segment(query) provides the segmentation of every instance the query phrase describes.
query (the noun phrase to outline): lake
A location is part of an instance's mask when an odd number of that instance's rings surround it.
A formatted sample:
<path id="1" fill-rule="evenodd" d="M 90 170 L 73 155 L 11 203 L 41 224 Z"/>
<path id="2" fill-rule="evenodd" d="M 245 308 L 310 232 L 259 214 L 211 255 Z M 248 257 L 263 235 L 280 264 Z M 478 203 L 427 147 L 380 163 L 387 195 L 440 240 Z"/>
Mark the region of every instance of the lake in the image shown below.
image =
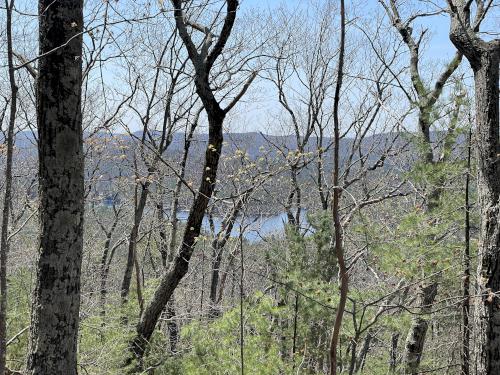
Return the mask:
<path id="1" fill-rule="evenodd" d="M 231 233 L 231 237 L 239 237 L 240 229 L 243 225 L 244 231 L 243 238 L 251 242 L 257 242 L 266 237 L 274 235 L 279 235 L 283 233 L 285 225 L 288 221 L 285 213 L 281 213 L 276 215 L 250 215 L 243 217 L 239 216 L 236 220 L 235 224 Z M 178 219 L 182 222 L 186 222 L 188 217 L 189 211 L 179 211 L 177 214 Z M 216 233 L 221 229 L 222 218 L 214 216 L 213 219 Z M 210 226 L 208 216 L 205 215 L 202 226 L 203 230 L 210 233 Z M 302 220 L 306 223 L 306 214 L 305 211 L 302 215 Z"/>

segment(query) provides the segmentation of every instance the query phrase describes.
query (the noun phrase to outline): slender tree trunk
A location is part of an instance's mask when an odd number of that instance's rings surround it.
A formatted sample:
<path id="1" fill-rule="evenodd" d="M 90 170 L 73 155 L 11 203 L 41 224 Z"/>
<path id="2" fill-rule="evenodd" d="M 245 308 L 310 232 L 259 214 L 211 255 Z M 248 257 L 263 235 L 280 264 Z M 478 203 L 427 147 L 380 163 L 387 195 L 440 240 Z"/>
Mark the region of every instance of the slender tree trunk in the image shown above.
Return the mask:
<path id="1" fill-rule="evenodd" d="M 342 228 L 340 217 L 340 204 L 341 190 L 339 184 L 339 175 L 340 171 L 339 167 L 340 151 L 340 133 L 339 110 L 340 92 L 342 85 L 344 59 L 345 41 L 345 7 L 344 0 L 340 0 L 341 29 L 340 34 L 340 47 L 337 80 L 334 101 L 334 159 L 333 182 L 334 190 L 332 204 L 332 212 L 335 236 L 334 241 L 334 247 L 339 269 L 340 297 L 331 338 L 330 347 L 330 375 L 337 375 L 337 349 L 343 317 L 347 299 L 349 278 L 344 256 Z"/>
<path id="2" fill-rule="evenodd" d="M 349 349 L 350 351 L 349 370 L 349 375 L 351 375 L 354 373 L 356 365 L 356 359 L 359 336 L 358 334 L 355 334 L 355 337 L 350 340 L 350 344 L 349 345 L 350 349 L 349 348 L 347 352 L 349 353 Z"/>
<path id="3" fill-rule="evenodd" d="M 176 315 L 174 299 L 172 297 L 167 305 L 166 309 L 167 329 L 169 335 L 170 349 L 172 353 L 176 353 L 177 345 L 179 338 L 179 328 L 175 320 L 174 320 Z"/>
<path id="4" fill-rule="evenodd" d="M 99 304 L 101 309 L 101 315 L 105 317 L 105 309 L 107 290 L 107 266 L 106 268 L 112 233 L 110 231 L 107 235 L 103 251 L 101 258 L 100 267 L 100 300 Z"/>
<path id="5" fill-rule="evenodd" d="M 467 162 L 467 171 L 465 187 L 465 227 L 464 231 L 465 236 L 464 253 L 463 287 L 462 322 L 462 362 L 461 375 L 470 375 L 470 352 L 469 348 L 470 342 L 470 327 L 469 323 L 470 309 L 470 278 L 471 270 L 470 247 L 470 216 L 469 212 L 470 208 L 469 199 L 471 163 L 471 133 L 469 131 Z"/>
<path id="6" fill-rule="evenodd" d="M 240 363 L 241 375 L 245 374 L 244 349 L 245 342 L 244 330 L 245 321 L 244 316 L 244 297 L 245 299 L 244 290 L 244 277 L 245 271 L 244 264 L 243 241 L 243 235 L 240 231 L 239 239 L 240 255 L 240 269 L 239 292 L 240 314 L 239 318 L 240 322 Z"/>
<path id="7" fill-rule="evenodd" d="M 5 186 L 3 206 L 0 245 L 0 375 L 4 375 L 6 371 L 6 341 L 7 327 L 6 323 L 7 313 L 7 261 L 9 249 L 9 222 L 10 210 L 12 202 L 12 173 L 13 159 L 14 137 L 14 130 L 17 106 L 17 93 L 18 89 L 16 84 L 13 60 L 12 33 L 12 10 L 14 5 L 14 1 L 9 2 L 5 0 L 6 13 L 7 49 L 7 54 L 10 88 L 11 92 L 9 118 L 7 133 L 7 146 L 5 175 Z"/>
<path id="8" fill-rule="evenodd" d="M 162 260 L 162 265 L 164 268 L 167 266 L 168 254 L 168 247 L 166 229 L 166 224 L 164 208 L 164 190 L 162 184 L 164 183 L 160 175 L 160 181 L 158 181 L 157 188 L 158 200 L 156 205 L 156 209 L 157 217 L 159 228 L 159 235 L 160 239 L 158 243 L 159 250 Z"/>
<path id="9" fill-rule="evenodd" d="M 419 310 L 418 316 L 414 317 L 406 342 L 405 349 L 405 356 L 404 360 L 405 366 L 405 374 L 410 375 L 414 375 L 418 374 L 420 364 L 428 326 L 427 316 L 431 311 L 433 302 L 437 293 L 437 283 L 431 283 L 429 286 L 420 286 L 418 302 Z"/>
<path id="10" fill-rule="evenodd" d="M 371 329 L 369 329 L 360 352 L 358 356 L 358 361 L 357 359 L 354 373 L 357 373 L 363 370 L 364 367 L 366 362 L 366 358 L 368 353 L 370 349 L 371 342 L 373 338 L 373 333 Z"/>
<path id="11" fill-rule="evenodd" d="M 297 348 L 298 332 L 299 307 L 299 297 L 298 293 L 295 293 L 294 313 L 293 324 L 293 329 L 292 350 L 292 354 L 291 358 L 292 358 L 294 369 L 295 367 L 295 356 Z"/>
<path id="12" fill-rule="evenodd" d="M 212 244 L 212 248 L 213 252 L 212 257 L 212 265 L 210 285 L 210 292 L 209 296 L 210 302 L 209 312 L 209 316 L 213 318 L 217 317 L 219 314 L 217 306 L 217 294 L 219 283 L 220 268 L 222 261 L 222 253 L 223 249 L 220 245 L 218 240 L 216 238 Z"/>
<path id="13" fill-rule="evenodd" d="M 147 182 L 141 186 L 141 190 L 139 198 L 135 207 L 134 218 L 134 222 L 129 236 L 128 251 L 127 262 L 121 286 L 121 293 L 122 303 L 126 303 L 129 293 L 136 256 L 137 242 L 139 234 L 139 230 L 147 200 L 149 191 L 149 182 Z"/>
<path id="14" fill-rule="evenodd" d="M 290 178 L 291 184 L 290 191 L 288 195 L 285 207 L 285 211 L 287 216 L 287 222 L 289 226 L 293 229 L 295 233 L 300 234 L 300 221 L 297 220 L 297 212 L 300 212 L 300 199 L 297 194 L 300 190 L 297 179 L 298 169 L 295 164 L 291 166 L 290 174 Z M 293 204 L 294 198 L 296 202 L 296 208 L 295 215 L 292 210 Z"/>
<path id="15" fill-rule="evenodd" d="M 209 311 L 209 316 L 213 318 L 217 317 L 219 313 L 218 304 L 218 290 L 219 286 L 220 270 L 224 248 L 230 236 L 237 217 L 244 203 L 245 203 L 249 193 L 245 193 L 244 196 L 240 197 L 231 211 L 227 214 L 223 220 L 221 229 L 217 234 L 212 242 L 212 248 L 213 252 L 212 257 L 212 264 L 210 286 L 210 292 L 209 297 L 211 305 Z"/>
<path id="16" fill-rule="evenodd" d="M 216 303 L 221 304 L 224 294 L 226 283 L 227 277 L 230 273 L 234 271 L 234 264 L 236 259 L 237 253 L 237 251 L 235 251 L 230 254 L 229 255 L 229 260 L 224 272 L 223 272 L 219 283 L 217 299 Z"/>
<path id="17" fill-rule="evenodd" d="M 144 309 L 144 300 L 142 291 L 141 272 L 138 259 L 137 254 L 134 254 L 134 265 L 136 280 L 136 288 L 137 300 L 139 308 L 139 315 L 142 315 L 142 313 Z"/>
<path id="18" fill-rule="evenodd" d="M 328 201 L 329 197 L 329 192 L 327 187 L 324 182 L 324 159 L 323 157 L 325 152 L 323 148 L 323 134 L 324 130 L 321 126 L 319 129 L 319 135 L 317 145 L 317 150 L 318 154 L 316 164 L 316 171 L 317 175 L 316 177 L 316 181 L 318 188 L 318 192 L 320 199 L 322 210 L 327 211 L 329 207 Z"/>
<path id="19" fill-rule="evenodd" d="M 84 184 L 84 168 L 81 105 L 82 63 L 83 0 L 56 1 L 50 0 L 39 0 L 39 77 L 37 81 L 37 124 L 39 136 L 39 169 L 40 217 L 41 225 L 37 279 L 32 308 L 31 338 L 27 368 L 30 374 L 77 375 L 77 346 L 80 300 L 80 280 L 83 240 Z"/>
<path id="20" fill-rule="evenodd" d="M 398 333 L 393 333 L 391 339 L 391 348 L 389 362 L 389 370 L 392 374 L 396 372 L 397 362 L 397 353 L 399 338 L 400 334 Z"/>
<path id="21" fill-rule="evenodd" d="M 111 227 L 106 233 L 106 238 L 103 250 L 101 257 L 99 273 L 100 273 L 100 298 L 99 303 L 101 311 L 101 316 L 105 317 L 105 309 L 107 290 L 107 285 L 108 269 L 107 265 L 109 253 L 111 246 L 111 241 L 119 221 L 119 213 L 115 210 L 115 218 Z M 101 228 L 106 229 L 104 226 Z"/>

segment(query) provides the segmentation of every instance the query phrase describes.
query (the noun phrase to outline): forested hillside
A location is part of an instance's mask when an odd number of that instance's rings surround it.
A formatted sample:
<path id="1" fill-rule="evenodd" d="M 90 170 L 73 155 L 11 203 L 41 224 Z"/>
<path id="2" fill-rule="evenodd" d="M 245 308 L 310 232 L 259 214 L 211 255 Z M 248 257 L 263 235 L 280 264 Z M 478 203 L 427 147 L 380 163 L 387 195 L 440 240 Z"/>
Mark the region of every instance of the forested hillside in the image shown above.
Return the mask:
<path id="1" fill-rule="evenodd" d="M 219 375 L 425 374 L 500 375 L 500 249 L 499 2 L 495 0 L 157 0 L 4 0 L 0 6 L 0 207 L 0 374 L 63 375 L 90 374 Z"/>

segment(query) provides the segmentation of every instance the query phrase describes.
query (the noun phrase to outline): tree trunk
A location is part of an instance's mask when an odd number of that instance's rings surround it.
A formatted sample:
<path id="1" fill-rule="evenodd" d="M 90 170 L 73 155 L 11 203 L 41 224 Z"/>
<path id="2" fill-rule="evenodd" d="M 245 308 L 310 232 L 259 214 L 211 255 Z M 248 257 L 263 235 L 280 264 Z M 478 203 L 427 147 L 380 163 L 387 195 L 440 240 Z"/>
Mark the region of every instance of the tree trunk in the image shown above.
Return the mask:
<path id="1" fill-rule="evenodd" d="M 84 168 L 81 105 L 82 63 L 83 0 L 54 1 L 50 0 L 39 0 L 39 77 L 37 83 L 37 124 L 39 136 L 38 148 L 39 152 L 40 232 L 39 258 L 37 266 L 37 279 L 32 309 L 31 337 L 27 368 L 30 374 L 77 375 L 77 346 L 80 300 L 80 280 L 83 240 L 84 184 Z"/>
<path id="2" fill-rule="evenodd" d="M 164 190 L 162 185 L 163 181 L 160 176 L 160 180 L 156 187 L 158 196 L 158 200 L 156 206 L 156 211 L 159 228 L 159 235 L 158 248 L 162 261 L 162 266 L 165 268 L 167 265 L 168 253 L 168 249 L 166 229 L 166 224 L 164 208 Z"/>
<path id="3" fill-rule="evenodd" d="M 373 338 L 373 333 L 371 329 L 369 329 L 366 336 L 362 347 L 357 359 L 354 373 L 359 373 L 357 372 L 363 371 L 366 361 L 366 358 L 370 348 L 371 342 Z"/>
<path id="4" fill-rule="evenodd" d="M 397 351 L 400 333 L 393 333 L 391 339 L 391 348 L 389 362 L 389 370 L 392 374 L 396 372 L 397 362 Z"/>
<path id="5" fill-rule="evenodd" d="M 470 245 L 470 206 L 469 199 L 470 183 L 471 161 L 471 130 L 470 128 L 468 142 L 467 165 L 465 189 L 465 228 L 464 232 L 465 241 L 463 263 L 464 263 L 462 291 L 463 291 L 462 314 L 462 351 L 461 356 L 462 362 L 461 375 L 470 375 L 470 323 L 470 282 L 471 268 Z"/>
<path id="6" fill-rule="evenodd" d="M 212 258 L 210 289 L 209 300 L 210 298 L 209 316 L 213 318 L 217 317 L 219 315 L 218 300 L 218 293 L 220 274 L 220 270 L 224 248 L 229 239 L 237 217 L 243 205 L 246 201 L 250 192 L 245 192 L 243 196 L 239 198 L 230 212 L 224 217 L 221 228 L 213 240 L 211 246 L 213 251 Z"/>
<path id="7" fill-rule="evenodd" d="M 18 88 L 15 80 L 13 60 L 12 33 L 12 12 L 14 1 L 10 3 L 6 0 L 5 3 L 6 8 L 7 56 L 8 63 L 10 88 L 11 92 L 9 118 L 7 133 L 7 147 L 5 175 L 5 187 L 3 205 L 0 245 L 0 375 L 4 375 L 6 368 L 6 353 L 7 327 L 6 323 L 7 317 L 7 261 L 9 249 L 9 218 L 12 201 L 12 173 L 13 161 L 14 139 L 14 130 L 17 107 L 17 96 Z"/>
<path id="8" fill-rule="evenodd" d="M 151 301 L 144 311 L 137 326 L 137 335 L 132 344 L 132 348 L 136 356 L 141 358 L 144 353 L 145 348 L 153 332 L 159 316 L 169 300 L 177 286 L 188 270 L 189 263 L 194 247 L 195 242 L 200 233 L 202 222 L 209 200 L 212 195 L 214 189 L 217 169 L 223 141 L 222 127 L 224 116 L 222 112 L 215 119 L 209 115 L 210 130 L 208 144 L 205 154 L 205 162 L 202 175 L 202 179 L 199 191 L 191 208 L 183 235 L 180 249 L 169 268 L 162 277 L 160 284 L 156 290 Z"/>
<path id="9" fill-rule="evenodd" d="M 478 37 L 479 25 L 488 8 L 477 7 L 474 24 L 471 23 L 470 3 L 463 0 L 449 1 L 451 18 L 450 29 L 450 39 L 454 44 L 467 58 L 474 72 L 476 116 L 476 135 L 478 170 L 478 192 L 481 218 L 480 241 L 478 252 L 478 261 L 477 290 L 475 294 L 481 296 L 475 300 L 474 330 L 475 360 L 475 371 L 476 375 L 500 373 L 500 301 L 497 294 L 500 290 L 500 174 L 499 83 L 500 40 L 496 39 L 487 42 Z"/>
<path id="10" fill-rule="evenodd" d="M 150 183 L 147 182 L 142 185 L 139 199 L 135 207 L 134 218 L 134 222 L 129 236 L 128 253 L 126 266 L 121 286 L 121 293 L 122 303 L 126 303 L 129 295 L 136 254 L 138 234 L 139 236 L 139 230 L 148 196 Z M 150 176 L 148 173 L 148 180 Z"/>
<path id="11" fill-rule="evenodd" d="M 111 247 L 111 242 L 113 234 L 115 231 L 118 224 L 119 218 L 117 214 L 110 230 L 106 234 L 106 240 L 104 246 L 103 252 L 101 256 L 100 267 L 100 300 L 99 304 L 101 309 L 101 315 L 105 317 L 105 308 L 107 292 L 107 282 L 109 271 L 109 267 L 108 260 L 109 254 Z M 116 249 L 117 244 L 114 245 L 113 249 Z"/>
<path id="12" fill-rule="evenodd" d="M 420 364 L 428 326 L 427 315 L 430 314 L 434 300 L 437 294 L 437 283 L 433 283 L 429 285 L 421 287 L 419 293 L 419 311 L 418 315 L 414 317 L 410 331 L 406 341 L 404 362 L 405 364 L 405 374 L 410 375 L 417 375 Z"/>
<path id="13" fill-rule="evenodd" d="M 332 248 L 335 252 L 339 269 L 339 288 L 340 296 L 331 337 L 329 350 L 330 358 L 330 364 L 329 375 L 336 375 L 338 363 L 337 358 L 337 353 L 343 316 L 347 300 L 349 279 L 348 270 L 345 261 L 343 243 L 343 230 L 340 218 L 340 206 L 341 190 L 339 184 L 339 178 L 340 170 L 339 166 L 340 156 L 340 131 L 339 112 L 340 92 L 342 85 L 345 45 L 345 29 L 346 23 L 345 18 L 345 7 L 344 0 L 340 0 L 341 31 L 340 32 L 340 45 L 337 81 L 335 90 L 334 105 L 334 156 L 333 185 L 334 187 L 332 205 L 332 216 L 334 224 L 334 239 L 332 239 Z"/>
<path id="14" fill-rule="evenodd" d="M 106 267 L 111 240 L 112 232 L 108 232 L 106 238 L 100 264 L 100 301 L 99 303 L 101 311 L 101 314 L 104 318 L 105 314 L 105 309 L 107 290 L 107 281 L 108 271 Z"/>
<path id="15" fill-rule="evenodd" d="M 499 56 L 498 52 L 490 55 L 482 59 L 481 67 L 475 71 L 475 92 L 476 110 L 478 161 L 479 166 L 478 185 L 479 200 L 481 209 L 481 232 L 479 252 L 478 279 L 479 292 L 482 296 L 482 302 L 476 303 L 475 322 L 475 332 L 476 374 L 500 374 L 500 302 L 498 297 L 493 294 L 500 292 L 500 171 L 499 114 L 498 102 Z"/>
<path id="16" fill-rule="evenodd" d="M 421 57 L 420 52 L 421 39 L 416 39 L 413 34 L 413 20 L 403 20 L 399 11 L 397 0 L 390 0 L 388 5 L 384 2 L 380 2 L 385 9 L 394 26 L 398 31 L 407 47 L 410 54 L 409 68 L 412 84 L 417 97 L 416 103 L 418 110 L 418 127 L 422 143 L 420 154 L 421 161 L 429 166 L 437 166 L 442 160 L 435 160 L 431 136 L 431 127 L 433 123 L 432 114 L 436 108 L 436 104 L 442 93 L 446 83 L 459 66 L 463 57 L 461 52 L 457 52 L 438 77 L 432 89 L 427 89 L 419 67 Z M 424 340 L 416 345 L 407 345 L 404 359 L 413 361 L 421 356 L 427 328 L 426 324 L 422 325 L 420 316 L 414 316 L 411 329 L 408 335 L 408 339 L 412 338 Z M 441 178 L 437 183 L 426 195 L 427 211 L 431 212 L 438 206 L 445 179 Z M 415 373 L 420 361 L 418 358 L 417 363 L 406 363 L 404 368 L 412 368 Z M 422 306 L 419 314 L 425 314 L 426 307 Z M 448 155 L 444 146 L 444 155 Z M 412 354 L 411 350 L 417 350 Z"/>
<path id="17" fill-rule="evenodd" d="M 166 309 L 167 329 L 169 335 L 170 349 L 172 353 L 176 353 L 177 345 L 179 338 L 179 328 L 175 319 L 176 314 L 175 309 L 175 302 L 172 297 L 167 305 Z"/>
<path id="18" fill-rule="evenodd" d="M 219 284 L 220 268 L 222 261 L 223 246 L 221 244 L 216 238 L 212 243 L 213 254 L 212 255 L 212 261 L 209 300 L 210 298 L 209 315 L 210 318 L 215 318 L 219 316 L 219 310 L 217 302 L 217 293 Z"/>

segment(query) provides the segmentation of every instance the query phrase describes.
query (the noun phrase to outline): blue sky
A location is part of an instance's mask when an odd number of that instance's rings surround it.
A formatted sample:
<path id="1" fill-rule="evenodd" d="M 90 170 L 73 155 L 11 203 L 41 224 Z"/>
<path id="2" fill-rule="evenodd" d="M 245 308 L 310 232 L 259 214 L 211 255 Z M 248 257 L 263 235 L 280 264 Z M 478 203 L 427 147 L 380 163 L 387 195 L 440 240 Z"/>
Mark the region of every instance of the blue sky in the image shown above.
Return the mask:
<path id="1" fill-rule="evenodd" d="M 448 15 L 445 14 L 426 18 L 420 25 L 429 29 L 431 39 L 425 48 L 426 57 L 431 58 L 446 59 L 454 54 L 455 50 L 448 37 L 449 25 L 449 19 Z M 254 8 L 267 9 L 271 9 L 281 6 L 285 6 L 293 9 L 307 8 L 309 0 L 241 0 L 241 10 L 248 10 Z M 382 7 L 378 0 L 367 0 L 363 1 L 355 1 L 358 13 L 360 11 L 359 7 L 361 3 L 363 7 L 362 10 L 368 13 L 382 12 Z M 350 0 L 346 0 L 346 6 L 349 6 Z M 315 0 L 320 3 L 328 0 Z"/>

